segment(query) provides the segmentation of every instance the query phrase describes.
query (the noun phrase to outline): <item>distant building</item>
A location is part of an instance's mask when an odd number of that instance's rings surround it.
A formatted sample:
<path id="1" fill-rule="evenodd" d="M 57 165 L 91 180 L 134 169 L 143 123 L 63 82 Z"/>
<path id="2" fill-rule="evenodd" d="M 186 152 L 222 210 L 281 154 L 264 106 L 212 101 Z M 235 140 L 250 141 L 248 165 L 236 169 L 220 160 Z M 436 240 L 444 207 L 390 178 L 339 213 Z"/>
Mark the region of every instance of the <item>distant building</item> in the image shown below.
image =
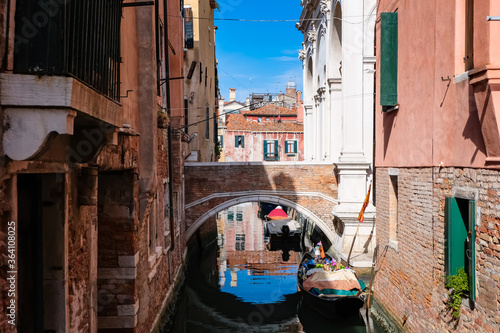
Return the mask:
<path id="1" fill-rule="evenodd" d="M 303 124 L 297 121 L 297 111 L 275 105 L 268 105 L 259 109 L 251 111 L 246 111 L 241 114 L 235 114 L 229 115 L 227 119 L 223 146 L 225 161 L 298 161 L 303 160 Z"/>
<path id="2" fill-rule="evenodd" d="M 189 147 L 187 161 L 211 162 L 217 160 L 215 153 L 215 148 L 217 144 L 217 127 L 218 89 L 215 50 L 215 27 L 213 17 L 213 9 L 208 1 L 184 0 L 186 17 L 185 22 L 185 31 L 184 68 L 185 78 L 184 82 L 185 100 L 184 130 L 186 134 L 185 141 Z M 208 18 L 201 20 L 196 17 Z"/>

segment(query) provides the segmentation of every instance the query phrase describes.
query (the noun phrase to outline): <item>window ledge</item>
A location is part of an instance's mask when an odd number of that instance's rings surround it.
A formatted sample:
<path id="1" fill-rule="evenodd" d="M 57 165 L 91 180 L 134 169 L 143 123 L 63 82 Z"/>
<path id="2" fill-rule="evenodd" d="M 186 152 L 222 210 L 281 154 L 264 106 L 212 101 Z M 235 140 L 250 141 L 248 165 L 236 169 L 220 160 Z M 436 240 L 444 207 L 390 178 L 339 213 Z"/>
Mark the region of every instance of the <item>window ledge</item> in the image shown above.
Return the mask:
<path id="1" fill-rule="evenodd" d="M 393 248 L 397 253 L 398 251 L 398 241 L 391 240 L 390 239 L 388 243 L 389 247 Z"/>
<path id="2" fill-rule="evenodd" d="M 394 105 L 396 106 L 382 106 L 382 112 L 388 113 L 399 110 L 399 105 Z"/>

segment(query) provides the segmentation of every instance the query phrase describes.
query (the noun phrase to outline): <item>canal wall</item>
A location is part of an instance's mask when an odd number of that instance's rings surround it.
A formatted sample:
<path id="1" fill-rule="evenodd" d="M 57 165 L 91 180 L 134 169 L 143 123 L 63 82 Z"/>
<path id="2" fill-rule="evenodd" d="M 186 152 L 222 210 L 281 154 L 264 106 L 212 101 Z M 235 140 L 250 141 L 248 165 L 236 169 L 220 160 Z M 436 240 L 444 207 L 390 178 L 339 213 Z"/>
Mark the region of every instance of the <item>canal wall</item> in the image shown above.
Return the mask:
<path id="1" fill-rule="evenodd" d="M 500 187 L 500 171 L 468 168 L 378 168 L 376 174 L 377 180 L 376 195 L 377 217 L 377 272 L 374 284 L 374 298 L 384 312 L 388 313 L 401 331 L 416 332 L 460 331 L 493 332 L 500 331 L 500 206 L 498 194 Z M 459 318 L 455 319 L 447 305 L 449 291 L 445 286 L 445 276 L 454 250 L 448 242 L 450 237 L 447 232 L 454 215 L 448 210 L 450 199 L 461 203 L 460 212 L 465 224 L 471 218 L 473 223 L 468 238 L 475 234 L 474 255 L 468 255 L 469 251 L 464 252 L 466 265 L 473 268 L 468 278 L 475 278 L 475 302 L 472 297 L 463 300 Z"/>

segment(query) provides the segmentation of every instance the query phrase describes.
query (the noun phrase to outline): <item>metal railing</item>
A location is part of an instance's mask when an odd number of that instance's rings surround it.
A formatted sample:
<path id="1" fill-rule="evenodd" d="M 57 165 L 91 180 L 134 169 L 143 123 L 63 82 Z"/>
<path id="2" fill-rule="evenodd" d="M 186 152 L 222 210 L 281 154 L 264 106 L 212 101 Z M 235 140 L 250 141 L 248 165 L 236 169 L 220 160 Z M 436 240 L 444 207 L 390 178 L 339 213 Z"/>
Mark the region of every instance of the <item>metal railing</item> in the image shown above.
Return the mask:
<path id="1" fill-rule="evenodd" d="M 19 73 L 62 75 L 72 76 L 87 84 L 99 92 L 119 102 L 120 92 L 120 27 L 122 12 L 122 0 L 82 0 L 48 1 L 17 0 L 15 19 L 16 38 L 14 58 L 14 72 Z"/>

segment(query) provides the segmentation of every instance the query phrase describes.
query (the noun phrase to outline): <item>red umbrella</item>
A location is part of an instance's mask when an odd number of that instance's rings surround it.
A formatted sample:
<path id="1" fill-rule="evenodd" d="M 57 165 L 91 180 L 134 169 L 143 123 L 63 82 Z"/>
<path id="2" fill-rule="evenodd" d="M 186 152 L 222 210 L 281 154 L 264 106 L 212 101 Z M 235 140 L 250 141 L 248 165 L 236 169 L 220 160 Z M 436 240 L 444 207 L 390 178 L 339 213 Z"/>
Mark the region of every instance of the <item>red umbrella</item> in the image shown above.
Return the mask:
<path id="1" fill-rule="evenodd" d="M 284 219 L 288 218 L 288 216 L 281 206 L 278 206 L 274 209 L 267 215 L 268 219 L 273 220 L 277 220 Z"/>

